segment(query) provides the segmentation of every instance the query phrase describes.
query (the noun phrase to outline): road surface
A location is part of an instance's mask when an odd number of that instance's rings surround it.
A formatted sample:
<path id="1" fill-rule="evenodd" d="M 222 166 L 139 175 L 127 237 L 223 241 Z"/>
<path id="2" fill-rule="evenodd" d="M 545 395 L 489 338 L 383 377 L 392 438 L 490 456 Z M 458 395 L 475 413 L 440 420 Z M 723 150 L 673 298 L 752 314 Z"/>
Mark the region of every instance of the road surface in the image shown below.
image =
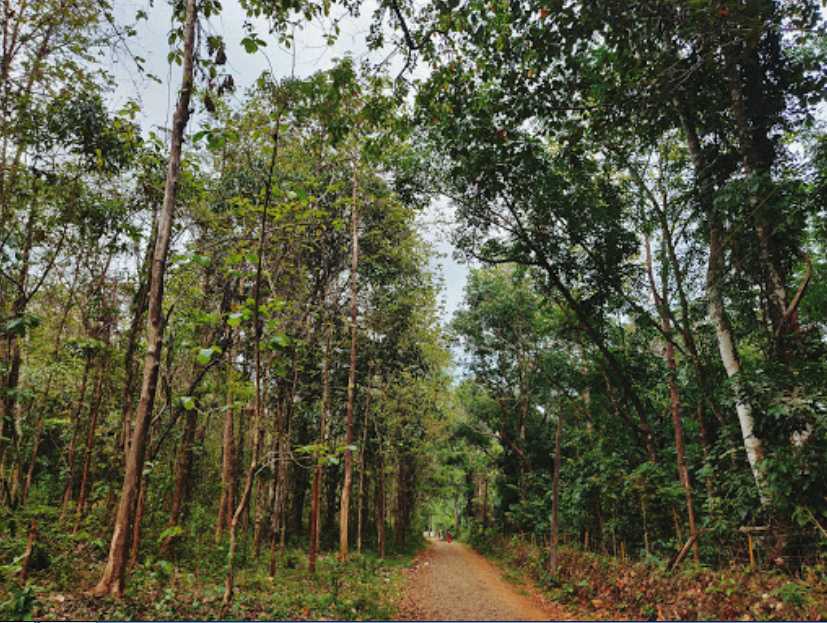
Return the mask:
<path id="1" fill-rule="evenodd" d="M 458 542 L 448 543 L 435 540 L 418 560 L 408 582 L 401 610 L 401 618 L 411 620 L 419 619 L 444 620 L 557 620 L 569 618 L 564 610 L 558 605 L 541 603 L 539 598 L 527 589 L 510 583 L 503 579 L 500 571 L 489 561 L 468 547 Z"/>

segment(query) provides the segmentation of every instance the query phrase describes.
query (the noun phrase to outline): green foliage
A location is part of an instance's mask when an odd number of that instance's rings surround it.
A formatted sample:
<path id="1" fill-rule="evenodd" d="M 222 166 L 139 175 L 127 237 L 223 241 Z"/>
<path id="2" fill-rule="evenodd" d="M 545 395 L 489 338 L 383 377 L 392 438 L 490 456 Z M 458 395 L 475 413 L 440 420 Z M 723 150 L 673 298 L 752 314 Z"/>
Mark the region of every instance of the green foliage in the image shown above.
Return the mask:
<path id="1" fill-rule="evenodd" d="M 22 587 L 16 584 L 11 584 L 8 598 L 4 601 L 0 603 L 0 614 L 7 617 L 11 620 L 31 620 L 32 611 L 37 604 L 37 598 L 35 589 L 32 585 L 28 584 Z"/>

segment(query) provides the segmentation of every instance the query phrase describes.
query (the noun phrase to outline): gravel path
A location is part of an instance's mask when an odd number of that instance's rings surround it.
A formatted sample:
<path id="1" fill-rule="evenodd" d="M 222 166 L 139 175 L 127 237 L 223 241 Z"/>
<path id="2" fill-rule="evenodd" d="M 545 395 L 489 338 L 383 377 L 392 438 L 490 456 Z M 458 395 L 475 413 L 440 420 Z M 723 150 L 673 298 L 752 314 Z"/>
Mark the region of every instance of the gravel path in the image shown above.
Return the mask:
<path id="1" fill-rule="evenodd" d="M 408 583 L 401 611 L 403 619 L 458 620 L 555 620 L 571 618 L 556 604 L 542 604 L 537 597 L 502 579 L 500 571 L 486 559 L 463 544 L 435 541 L 418 560 Z"/>

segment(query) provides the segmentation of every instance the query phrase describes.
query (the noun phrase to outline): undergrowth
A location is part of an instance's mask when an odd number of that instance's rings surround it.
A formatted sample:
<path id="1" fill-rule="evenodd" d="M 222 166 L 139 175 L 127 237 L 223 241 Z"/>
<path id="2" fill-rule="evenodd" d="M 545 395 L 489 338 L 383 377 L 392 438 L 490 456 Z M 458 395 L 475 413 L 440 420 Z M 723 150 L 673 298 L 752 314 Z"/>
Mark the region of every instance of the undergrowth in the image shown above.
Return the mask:
<path id="1" fill-rule="evenodd" d="M 546 549 L 517 536 L 508 537 L 492 532 L 473 531 L 466 540 L 477 550 L 498 562 L 510 574 L 518 573 L 532 580 L 547 598 L 565 605 L 577 618 L 600 619 L 623 618 L 649 620 L 679 619 L 690 620 L 740 619 L 745 620 L 827 620 L 827 566 L 823 563 L 803 569 L 799 578 L 778 571 L 753 571 L 741 565 L 712 569 L 687 562 L 673 573 L 667 573 L 662 560 L 639 562 L 588 552 L 569 546 L 560 547 L 558 573 L 550 574 L 547 569 L 548 555 Z"/>
<path id="2" fill-rule="evenodd" d="M 304 549 L 290 548 L 282 554 L 275 577 L 269 577 L 267 551 L 256 561 L 246 540 L 240 548 L 234 604 L 226 614 L 221 614 L 227 545 L 213 546 L 211 537 L 182 547 L 174 561 L 159 558 L 155 547 L 148 547 L 139 564 L 130 572 L 124 600 L 91 598 L 84 593 L 95 584 L 105 561 L 106 549 L 102 540 L 81 529 L 73 535 L 55 522 L 45 524 L 38 541 L 39 559 L 31 568 L 28 581 L 21 585 L 18 578 L 21 555 L 25 547 L 25 530 L 17 530 L 14 537 L 0 542 L 0 620 L 49 619 L 272 619 L 341 619 L 364 620 L 393 618 L 401 594 L 403 571 L 411 562 L 422 543 L 409 543 L 403 552 L 392 554 L 382 561 L 372 553 L 352 554 L 346 563 L 339 562 L 333 552 L 323 552 L 318 558 L 316 575 L 308 574 Z"/>

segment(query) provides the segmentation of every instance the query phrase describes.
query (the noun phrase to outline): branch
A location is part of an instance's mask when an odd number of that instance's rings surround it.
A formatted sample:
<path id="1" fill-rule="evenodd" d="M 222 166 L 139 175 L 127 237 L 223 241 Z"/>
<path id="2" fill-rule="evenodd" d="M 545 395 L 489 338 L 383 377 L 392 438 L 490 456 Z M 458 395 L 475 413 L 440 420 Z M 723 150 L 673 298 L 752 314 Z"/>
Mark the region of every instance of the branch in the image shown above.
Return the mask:
<path id="1" fill-rule="evenodd" d="M 812 274 L 812 265 L 810 257 L 806 255 L 805 259 L 806 267 L 805 276 L 788 308 L 785 311 L 781 320 L 775 333 L 775 337 L 778 338 L 782 330 L 796 311 L 802 299 L 811 280 Z"/>

